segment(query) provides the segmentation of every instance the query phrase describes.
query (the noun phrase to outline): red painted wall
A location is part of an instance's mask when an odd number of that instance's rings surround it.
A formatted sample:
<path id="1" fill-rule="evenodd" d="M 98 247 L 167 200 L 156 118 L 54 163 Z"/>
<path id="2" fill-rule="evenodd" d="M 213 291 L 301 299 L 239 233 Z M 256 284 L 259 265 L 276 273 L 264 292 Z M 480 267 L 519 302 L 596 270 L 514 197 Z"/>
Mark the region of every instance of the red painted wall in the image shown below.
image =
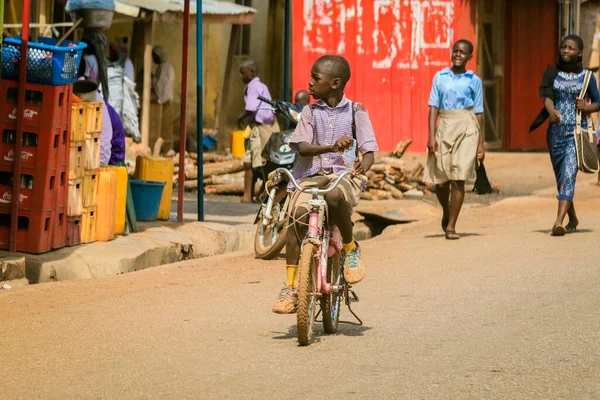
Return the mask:
<path id="1" fill-rule="evenodd" d="M 547 123 L 532 133 L 528 133 L 528 128 L 542 107 L 542 101 L 538 94 L 538 89 L 545 69 L 550 65 L 555 63 L 558 53 L 558 2 L 551 0 L 508 0 L 506 14 L 507 18 L 506 25 L 507 34 L 505 84 L 505 148 L 509 150 L 539 150 L 546 149 L 546 135 Z"/>
<path id="2" fill-rule="evenodd" d="M 311 66 L 318 57 L 325 54 L 340 54 L 347 58 L 352 68 L 352 78 L 346 89 L 347 96 L 352 100 L 361 102 L 369 111 L 381 151 L 390 151 L 399 140 L 413 139 L 410 151 L 426 151 L 428 102 L 432 79 L 436 72 L 450 64 L 450 50 L 454 41 L 464 37 L 475 43 L 475 5 L 471 0 L 308 0 L 295 0 L 293 4 L 293 91 L 307 89 Z M 470 69 L 476 69 L 473 60 Z"/>

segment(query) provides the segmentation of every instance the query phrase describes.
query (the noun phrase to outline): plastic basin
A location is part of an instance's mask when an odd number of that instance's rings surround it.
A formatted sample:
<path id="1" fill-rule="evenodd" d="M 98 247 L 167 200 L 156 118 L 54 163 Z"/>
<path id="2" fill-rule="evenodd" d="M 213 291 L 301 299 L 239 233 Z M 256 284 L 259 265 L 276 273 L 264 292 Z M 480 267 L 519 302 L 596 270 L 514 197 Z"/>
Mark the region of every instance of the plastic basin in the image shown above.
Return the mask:
<path id="1" fill-rule="evenodd" d="M 139 221 L 153 221 L 157 220 L 162 195 L 166 183 L 162 182 L 139 180 L 130 180 L 131 189 L 136 215 L 136 219 Z"/>

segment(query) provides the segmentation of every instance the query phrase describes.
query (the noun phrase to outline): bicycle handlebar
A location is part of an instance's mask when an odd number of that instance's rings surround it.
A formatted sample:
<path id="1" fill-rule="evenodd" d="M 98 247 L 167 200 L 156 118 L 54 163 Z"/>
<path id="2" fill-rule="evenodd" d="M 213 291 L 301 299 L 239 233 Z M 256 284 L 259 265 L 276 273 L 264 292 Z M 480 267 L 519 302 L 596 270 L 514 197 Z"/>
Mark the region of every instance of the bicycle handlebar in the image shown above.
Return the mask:
<path id="1" fill-rule="evenodd" d="M 275 102 L 272 100 L 271 100 L 259 95 L 257 98 L 262 101 L 274 107 L 275 107 Z"/>
<path id="2" fill-rule="evenodd" d="M 301 187 L 288 169 L 282 168 L 278 168 L 276 171 L 279 173 L 283 173 L 289 177 L 290 181 L 297 190 L 305 192 L 311 192 L 314 194 L 326 194 L 330 192 L 335 189 L 342 179 L 347 176 L 353 173 L 349 171 L 344 171 L 334 182 L 324 189 L 320 189 L 308 187 Z"/>

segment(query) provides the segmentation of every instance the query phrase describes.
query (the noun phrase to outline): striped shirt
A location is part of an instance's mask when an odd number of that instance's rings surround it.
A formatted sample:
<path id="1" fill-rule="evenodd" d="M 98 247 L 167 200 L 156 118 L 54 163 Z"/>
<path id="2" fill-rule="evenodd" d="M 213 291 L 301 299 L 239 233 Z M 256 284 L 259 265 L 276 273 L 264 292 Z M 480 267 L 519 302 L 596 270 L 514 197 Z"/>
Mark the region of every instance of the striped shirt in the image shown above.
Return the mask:
<path id="1" fill-rule="evenodd" d="M 324 146 L 335 144 L 337 140 L 345 136 L 352 137 L 352 102 L 344 96 L 339 104 L 333 108 L 329 107 L 323 100 L 318 101 L 314 110 L 309 106 L 305 106 L 302 112 L 301 117 L 290 143 L 292 148 L 298 152 L 298 143 L 305 142 L 315 145 Z M 313 157 L 299 157 L 293 168 L 294 179 L 301 180 L 319 173 L 336 174 L 342 173 L 345 169 L 342 154 L 332 152 Z M 378 151 L 378 147 L 372 125 L 367 110 L 357 110 L 355 116 L 357 147 L 361 154 Z"/>

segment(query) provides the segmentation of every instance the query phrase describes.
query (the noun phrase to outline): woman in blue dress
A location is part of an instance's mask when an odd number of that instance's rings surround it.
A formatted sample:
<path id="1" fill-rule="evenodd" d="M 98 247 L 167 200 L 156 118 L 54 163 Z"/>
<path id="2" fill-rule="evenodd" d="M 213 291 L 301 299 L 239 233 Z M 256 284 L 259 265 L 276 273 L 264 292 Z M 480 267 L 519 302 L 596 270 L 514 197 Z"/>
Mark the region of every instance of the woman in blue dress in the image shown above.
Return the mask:
<path id="1" fill-rule="evenodd" d="M 549 116 L 550 122 L 547 131 L 547 144 L 557 183 L 558 195 L 558 208 L 557 217 L 552 230 L 552 236 L 562 236 L 566 233 L 575 232 L 579 223 L 573 202 L 576 179 L 578 168 L 574 136 L 577 109 L 587 113 L 593 113 L 600 110 L 600 95 L 596 81 L 592 74 L 586 94 L 591 99 L 592 103 L 588 105 L 579 97 L 583 84 L 586 71 L 582 68 L 582 61 L 583 41 L 578 35 L 570 35 L 561 43 L 557 65 L 551 67 L 545 72 L 540 89 L 540 93 L 544 99 L 544 107 L 542 120 Z M 563 223 L 567 213 L 569 217 L 569 223 L 564 227 Z M 586 118 L 582 118 L 582 129 L 587 128 Z M 540 124 L 534 123 L 533 129 Z"/>

